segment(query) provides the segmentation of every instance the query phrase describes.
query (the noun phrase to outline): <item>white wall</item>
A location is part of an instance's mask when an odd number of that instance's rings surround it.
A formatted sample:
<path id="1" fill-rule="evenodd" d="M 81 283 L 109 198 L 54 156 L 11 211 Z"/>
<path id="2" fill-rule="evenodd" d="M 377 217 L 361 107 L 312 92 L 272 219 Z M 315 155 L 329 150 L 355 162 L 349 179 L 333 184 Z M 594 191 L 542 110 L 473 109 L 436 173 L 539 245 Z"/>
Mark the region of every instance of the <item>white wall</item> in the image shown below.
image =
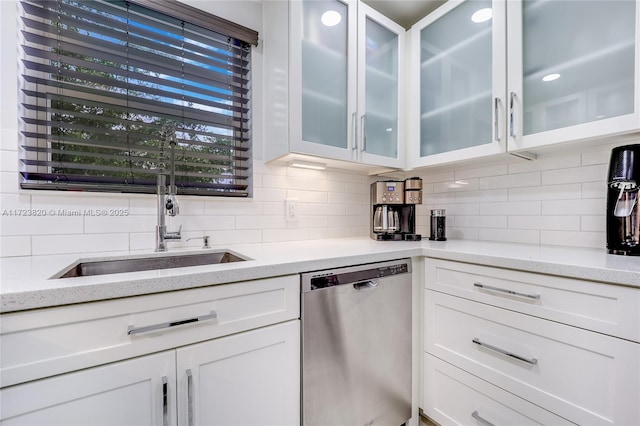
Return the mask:
<path id="1" fill-rule="evenodd" d="M 605 244 L 605 179 L 611 144 L 597 148 L 587 147 L 570 152 L 542 155 L 534 162 L 504 158 L 489 165 L 461 166 L 406 173 L 424 178 L 425 204 L 419 207 L 418 231 L 427 238 L 429 234 L 429 209 L 442 208 L 447 210 L 447 233 L 449 238 L 595 247 L 603 248 Z M 3 65 L 0 69 L 0 208 L 0 256 L 41 255 L 64 253 L 86 254 L 105 251 L 152 250 L 154 246 L 155 212 L 155 196 L 37 191 L 20 191 L 18 183 L 18 46 L 16 26 L 16 2 L 0 1 L 1 15 L 0 40 Z M 260 46 L 253 53 L 254 94 L 254 199 L 246 200 L 181 197 L 181 214 L 168 222 L 172 230 L 182 223 L 185 238 L 208 234 L 215 245 L 254 242 L 291 241 L 368 235 L 369 184 L 373 179 L 365 175 L 337 170 L 314 172 L 262 163 L 262 153 L 264 128 L 262 103 L 263 86 L 262 53 Z M 261 1 L 184 0 L 188 3 L 261 31 Z M 296 198 L 299 203 L 299 219 L 293 223 L 285 220 L 285 198 Z M 129 210 L 127 216 L 73 216 L 86 210 L 95 212 L 107 209 Z M 10 212 L 17 209 L 34 213 L 45 212 L 45 216 L 11 216 Z M 201 242 L 191 241 L 182 245 L 199 246 Z"/>

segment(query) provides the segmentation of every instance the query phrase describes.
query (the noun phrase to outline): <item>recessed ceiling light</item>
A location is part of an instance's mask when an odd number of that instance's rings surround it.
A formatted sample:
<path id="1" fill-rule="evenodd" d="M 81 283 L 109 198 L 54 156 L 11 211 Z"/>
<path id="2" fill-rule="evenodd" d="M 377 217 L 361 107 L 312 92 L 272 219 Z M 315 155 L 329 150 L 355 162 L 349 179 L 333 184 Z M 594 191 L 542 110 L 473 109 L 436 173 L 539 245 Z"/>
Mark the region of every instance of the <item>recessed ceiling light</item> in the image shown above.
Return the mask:
<path id="1" fill-rule="evenodd" d="M 545 75 L 542 79 L 543 81 L 548 82 L 553 81 L 559 78 L 560 78 L 560 74 L 556 73 L 552 73 L 552 74 Z"/>
<path id="2" fill-rule="evenodd" d="M 322 16 L 321 17 L 321 22 L 326 26 L 331 27 L 337 25 L 341 20 L 341 16 L 339 12 L 331 10 L 324 12 Z"/>
<path id="3" fill-rule="evenodd" d="M 480 23 L 485 22 L 491 19 L 492 17 L 492 9 L 490 8 L 484 8 L 477 11 L 472 15 L 471 20 L 476 23 Z"/>

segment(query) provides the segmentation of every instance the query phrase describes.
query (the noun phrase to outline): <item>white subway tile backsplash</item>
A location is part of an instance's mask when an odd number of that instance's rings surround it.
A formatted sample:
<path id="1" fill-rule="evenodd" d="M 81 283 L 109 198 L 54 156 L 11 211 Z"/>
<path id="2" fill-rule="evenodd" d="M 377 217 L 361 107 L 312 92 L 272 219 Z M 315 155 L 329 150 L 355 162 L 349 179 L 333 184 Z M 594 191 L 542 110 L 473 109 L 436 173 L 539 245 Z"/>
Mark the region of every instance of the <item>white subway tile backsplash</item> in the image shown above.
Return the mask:
<path id="1" fill-rule="evenodd" d="M 4 150 L 0 150 L 0 171 L 18 173 L 18 155 L 17 151 L 13 150 L 6 150 L 2 149 Z"/>
<path id="2" fill-rule="evenodd" d="M 31 254 L 31 236 L 2 236 L 0 244 L 0 257 L 4 257 L 27 256 Z"/>
<path id="3" fill-rule="evenodd" d="M 450 221 L 454 227 L 462 227 L 485 228 L 508 228 L 508 216 L 453 216 Z"/>
<path id="4" fill-rule="evenodd" d="M 540 186 L 541 178 L 540 172 L 531 172 L 529 173 L 522 173 L 505 176 L 506 175 L 480 178 L 478 186 L 481 189 L 508 188 Z"/>
<path id="5" fill-rule="evenodd" d="M 65 253 L 90 253 L 112 251 L 124 251 L 129 249 L 129 234 L 125 233 L 109 233 L 105 234 L 90 234 L 68 235 L 36 235 L 32 237 L 32 255 L 49 255 Z"/>
<path id="6" fill-rule="evenodd" d="M 508 219 L 508 228 L 517 229 L 558 230 L 580 230 L 580 216 L 510 216 Z"/>
<path id="7" fill-rule="evenodd" d="M 606 175 L 608 170 L 608 166 L 603 164 L 588 166 L 545 171 L 542 172 L 542 185 L 552 185 L 568 183 L 578 183 L 598 181 L 604 182 L 606 179 Z"/>
<path id="8" fill-rule="evenodd" d="M 12 193 L 14 194 L 18 193 L 19 189 L 19 184 L 18 173 L 14 172 L 6 172 L 2 171 L 4 172 L 0 172 L 0 193 L 4 194 L 8 193 Z"/>
<path id="9" fill-rule="evenodd" d="M 581 188 L 580 184 L 576 183 L 575 184 L 555 185 L 547 185 L 530 188 L 509 188 L 509 201 L 521 201 L 544 200 L 549 200 L 558 199 L 563 200 L 581 198 Z"/>
<path id="10" fill-rule="evenodd" d="M 37 216 L 2 216 L 2 226 L 0 231 L 2 236 L 37 235 L 53 235 L 64 236 L 76 234 L 80 234 L 84 233 L 83 216 L 67 216 L 55 215 Z"/>
<path id="11" fill-rule="evenodd" d="M 574 153 L 572 154 L 539 154 L 537 159 L 531 161 L 519 159 L 509 163 L 508 172 L 510 174 L 524 173 L 526 172 L 550 170 L 560 170 L 573 167 L 579 167 L 581 164 L 581 157 L 579 153 Z"/>
<path id="12" fill-rule="evenodd" d="M 601 232 L 606 229 L 606 214 L 601 214 L 603 215 L 583 216 L 580 219 L 580 231 L 597 232 Z"/>
<path id="13" fill-rule="evenodd" d="M 454 196 L 455 203 L 497 202 L 502 202 L 508 200 L 508 189 L 484 189 L 486 190 L 466 191 L 456 192 Z"/>
<path id="14" fill-rule="evenodd" d="M 297 190 L 287 190 L 286 198 L 295 199 L 302 203 L 328 203 L 328 193 L 326 192 L 313 191 Z"/>
<path id="15" fill-rule="evenodd" d="M 429 235 L 431 209 L 445 209 L 447 217 L 447 238 L 454 239 L 504 241 L 525 243 L 603 247 L 605 233 L 606 175 L 611 145 L 567 153 L 543 153 L 534 162 L 508 158 L 483 167 L 454 166 L 408 171 L 405 176 L 420 176 L 423 180 L 423 203 L 416 208 L 416 229 L 426 240 Z M 256 161 L 254 165 L 254 197 L 250 199 L 219 199 L 189 196 L 179 197 L 181 212 L 176 218 L 168 219 L 171 229 L 183 224 L 184 242 L 172 243 L 169 247 L 198 247 L 201 241 L 185 241 L 191 236 L 209 235 L 214 246 L 235 244 L 369 236 L 369 201 L 370 183 L 379 180 L 402 179 L 401 173 L 379 176 L 341 170 L 309 171 Z M 1 217 L 2 256 L 37 254 L 140 250 L 152 250 L 155 244 L 156 196 L 144 194 L 57 193 L 46 191 L 19 191 L 17 171 L 1 170 L 0 203 L 2 208 L 43 209 L 55 211 L 56 216 L 34 217 Z M 298 219 L 287 223 L 285 216 L 285 201 L 288 197 L 298 200 Z M 94 216 L 81 213 L 105 208 L 129 210 L 126 216 Z M 0 161 L 7 168 L 11 153 Z"/>
<path id="16" fill-rule="evenodd" d="M 577 199 L 573 200 L 548 200 L 542 201 L 542 208 L 541 213 L 544 215 L 576 215 L 599 214 L 603 214 L 606 209 L 606 200 L 602 199 Z"/>
<path id="17" fill-rule="evenodd" d="M 541 213 L 541 201 L 523 201 L 521 202 L 506 202 L 484 203 L 480 203 L 480 214 L 483 215 L 535 215 Z"/>
<path id="18" fill-rule="evenodd" d="M 582 198 L 599 198 L 606 199 L 607 193 L 607 186 L 605 182 L 589 182 L 581 184 L 582 190 Z"/>
<path id="19" fill-rule="evenodd" d="M 480 240 L 518 243 L 531 244 L 540 244 L 540 231 L 538 230 L 503 229 L 479 229 L 478 237 Z"/>
<path id="20" fill-rule="evenodd" d="M 600 232 L 566 231 L 541 231 L 541 244 L 593 248 L 606 248 L 606 234 L 604 231 Z"/>
<path id="21" fill-rule="evenodd" d="M 498 164 L 486 167 L 478 168 L 469 168 L 461 170 L 455 171 L 454 176 L 455 180 L 461 180 L 473 178 L 477 178 L 491 176 L 501 176 L 506 174 L 508 169 L 508 164 Z"/>

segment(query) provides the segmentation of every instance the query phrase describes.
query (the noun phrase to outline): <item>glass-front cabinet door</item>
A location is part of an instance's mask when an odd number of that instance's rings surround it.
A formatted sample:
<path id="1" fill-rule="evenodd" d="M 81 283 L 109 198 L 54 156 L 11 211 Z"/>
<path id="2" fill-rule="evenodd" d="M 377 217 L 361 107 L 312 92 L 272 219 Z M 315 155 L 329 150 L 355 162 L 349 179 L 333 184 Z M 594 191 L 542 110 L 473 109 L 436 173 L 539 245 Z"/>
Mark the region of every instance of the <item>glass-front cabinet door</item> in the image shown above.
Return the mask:
<path id="1" fill-rule="evenodd" d="M 410 167 L 438 164 L 504 152 L 506 148 L 506 87 L 505 26 L 506 14 L 504 1 L 479 0 L 475 1 L 450 1 L 411 27 L 412 73 L 410 80 L 416 87 L 409 87 L 407 91 L 412 100 L 408 163 Z"/>
<path id="2" fill-rule="evenodd" d="M 399 143 L 405 123 L 401 112 L 404 106 L 401 101 L 404 57 L 404 29 L 365 4 L 356 0 L 294 0 L 289 2 L 290 11 L 290 70 L 289 74 L 290 148 L 291 152 L 385 167 L 404 167 L 404 156 Z"/>
<path id="3" fill-rule="evenodd" d="M 357 1 L 347 0 L 296 0 L 290 2 L 291 30 L 291 66 L 290 79 L 291 151 L 343 160 L 356 160 L 356 132 L 357 14 Z"/>
<path id="4" fill-rule="evenodd" d="M 364 163 L 389 167 L 403 167 L 404 153 L 399 141 L 403 139 L 403 132 L 406 125 L 403 113 L 404 109 L 400 97 L 403 92 L 404 70 L 404 45 L 405 29 L 365 4 L 361 2 L 358 6 L 358 31 L 358 127 L 356 131 L 358 138 L 358 148 L 360 152 L 360 161 Z"/>
<path id="5" fill-rule="evenodd" d="M 638 39 L 639 3 L 631 0 L 549 1 L 539 0 L 525 0 L 516 2 L 508 1 L 508 45 L 509 139 L 508 150 L 526 149 L 563 142 L 628 132 L 640 128 L 638 71 L 639 59 Z"/>

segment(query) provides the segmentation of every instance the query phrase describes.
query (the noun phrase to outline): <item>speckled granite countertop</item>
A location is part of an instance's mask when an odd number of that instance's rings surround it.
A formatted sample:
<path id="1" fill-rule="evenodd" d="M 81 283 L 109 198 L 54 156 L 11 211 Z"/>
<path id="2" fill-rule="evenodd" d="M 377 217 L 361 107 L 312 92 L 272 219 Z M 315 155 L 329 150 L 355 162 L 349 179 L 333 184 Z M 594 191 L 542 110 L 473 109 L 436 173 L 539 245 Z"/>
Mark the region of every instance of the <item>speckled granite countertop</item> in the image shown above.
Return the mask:
<path id="1" fill-rule="evenodd" d="M 640 288 L 640 258 L 609 255 L 603 250 L 457 240 L 442 242 L 379 242 L 364 238 L 354 238 L 282 243 L 257 244 L 215 247 L 209 250 L 227 249 L 249 259 L 243 262 L 181 268 L 62 279 L 50 279 L 69 265 L 79 260 L 114 258 L 150 255 L 164 256 L 179 253 L 203 252 L 202 250 L 174 251 L 158 254 L 150 252 L 104 253 L 89 256 L 75 255 L 17 257 L 0 259 L 0 313 L 154 293 L 263 278 L 406 257 L 423 256 L 563 276 L 586 279 Z"/>

